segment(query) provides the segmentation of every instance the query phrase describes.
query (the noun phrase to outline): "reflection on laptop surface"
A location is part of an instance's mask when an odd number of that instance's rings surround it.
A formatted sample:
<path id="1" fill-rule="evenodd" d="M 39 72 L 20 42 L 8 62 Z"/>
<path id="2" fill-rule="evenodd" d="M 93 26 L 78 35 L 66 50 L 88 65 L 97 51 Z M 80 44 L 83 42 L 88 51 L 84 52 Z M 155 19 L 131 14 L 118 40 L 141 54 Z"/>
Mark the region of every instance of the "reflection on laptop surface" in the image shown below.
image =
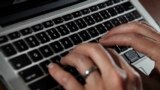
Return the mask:
<path id="1" fill-rule="evenodd" d="M 51 61 L 60 65 L 60 59 L 68 53 L 68 51 L 75 47 L 75 45 L 82 43 L 93 42 L 97 42 L 101 36 L 108 32 L 113 28 L 119 25 L 130 22 L 143 20 L 147 21 L 156 28 L 158 27 L 154 21 L 143 8 L 137 0 L 74 0 L 8 0 L 8 2 L 2 2 L 6 5 L 0 5 L 1 14 L 0 15 L 0 74 L 3 78 L 3 80 L 9 89 L 16 90 L 64 90 L 54 79 L 49 76 L 47 66 Z M 136 51 L 131 48 L 127 48 L 122 46 L 115 46 L 114 49 L 121 55 L 125 58 L 128 63 L 132 65 L 141 70 L 144 74 L 149 75 L 154 67 L 154 62 L 142 54 Z M 64 69 L 74 75 L 77 80 L 83 84 L 85 83 L 83 79 L 75 68 L 69 66 L 65 66 Z"/>

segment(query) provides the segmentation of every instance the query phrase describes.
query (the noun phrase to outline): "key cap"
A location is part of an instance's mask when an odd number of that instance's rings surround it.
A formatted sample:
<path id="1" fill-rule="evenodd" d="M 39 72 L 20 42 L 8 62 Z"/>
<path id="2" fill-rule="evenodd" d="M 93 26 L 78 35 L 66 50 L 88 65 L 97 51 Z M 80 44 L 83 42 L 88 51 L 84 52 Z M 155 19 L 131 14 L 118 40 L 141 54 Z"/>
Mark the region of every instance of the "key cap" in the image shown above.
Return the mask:
<path id="1" fill-rule="evenodd" d="M 25 40 L 20 40 L 16 41 L 13 43 L 15 47 L 16 47 L 19 52 L 21 52 L 29 49 L 29 48 L 25 42 L 23 41 Z"/>
<path id="2" fill-rule="evenodd" d="M 13 68 L 17 70 L 22 68 L 31 64 L 31 59 L 30 61 L 29 57 L 25 54 L 18 56 L 11 59 L 9 61 L 13 67 Z"/>
<path id="3" fill-rule="evenodd" d="M 99 5 L 98 3 L 98 7 L 101 9 L 106 7 L 108 5 L 105 3 L 100 3 Z"/>
<path id="4" fill-rule="evenodd" d="M 59 56 L 64 57 L 69 53 L 69 51 L 65 51 L 67 52 L 64 52 Z"/>
<path id="5" fill-rule="evenodd" d="M 79 29 L 77 25 L 73 22 L 70 22 L 66 24 L 66 25 L 72 33 L 73 32 L 74 32 L 78 30 Z"/>
<path id="6" fill-rule="evenodd" d="M 76 18 L 81 16 L 82 15 L 80 11 L 75 11 L 77 12 L 72 13 L 73 17 Z"/>
<path id="7" fill-rule="evenodd" d="M 48 45 L 44 46 L 43 46 L 39 48 L 40 51 L 44 57 L 48 57 L 54 54 L 54 53 Z"/>
<path id="8" fill-rule="evenodd" d="M 61 59 L 61 57 L 60 56 L 56 56 L 50 59 L 53 63 L 59 64 L 57 65 L 61 65 L 60 61 Z"/>
<path id="9" fill-rule="evenodd" d="M 8 57 L 9 57 L 16 54 L 17 52 L 14 47 L 10 44 L 6 44 L 8 45 L 1 46 L 0 49 L 5 56 Z"/>
<path id="10" fill-rule="evenodd" d="M 35 82 L 31 84 L 29 84 L 29 88 L 32 90 L 50 90 L 59 85 L 51 76 L 47 76 L 42 79 Z"/>
<path id="11" fill-rule="evenodd" d="M 90 9 L 88 8 L 84 8 L 86 9 L 81 10 L 81 13 L 84 15 L 90 13 Z"/>
<path id="12" fill-rule="evenodd" d="M 8 41 L 8 38 L 5 36 L 0 36 L 0 44 L 4 43 Z"/>
<path id="13" fill-rule="evenodd" d="M 54 28 L 47 30 L 47 34 L 51 37 L 52 40 L 56 39 L 60 37 L 60 35 L 56 29 Z"/>
<path id="14" fill-rule="evenodd" d="M 100 34 L 106 33 L 107 29 L 105 28 L 103 24 L 98 24 L 100 25 L 95 26 L 97 30 Z"/>
<path id="15" fill-rule="evenodd" d="M 97 11 L 99 9 L 97 5 L 90 7 L 90 9 L 93 13 L 93 11 Z"/>
<path id="16" fill-rule="evenodd" d="M 66 38 L 61 39 L 60 41 L 64 48 L 67 49 L 73 46 L 73 45 L 70 39 L 66 37 Z"/>
<path id="17" fill-rule="evenodd" d="M 34 37 L 36 36 L 31 36 L 26 38 L 25 39 L 25 40 L 27 43 L 31 48 L 34 47 L 38 46 L 40 44 L 36 38 Z"/>
<path id="18" fill-rule="evenodd" d="M 119 20 L 116 18 L 111 20 L 110 20 L 113 25 L 116 26 L 120 25 L 121 24 Z"/>
<path id="19" fill-rule="evenodd" d="M 9 34 L 8 35 L 8 36 L 11 40 L 19 38 L 21 36 L 19 32 L 14 32 Z"/>
<path id="20" fill-rule="evenodd" d="M 122 0 L 113 0 L 114 3 L 117 3 L 121 1 Z"/>
<path id="21" fill-rule="evenodd" d="M 76 78 L 79 82 L 80 83 L 83 85 L 87 84 L 86 83 L 86 82 L 82 76 L 79 76 Z"/>
<path id="22" fill-rule="evenodd" d="M 130 10 L 134 8 L 134 7 L 129 1 L 122 4 L 122 5 L 126 11 Z"/>
<path id="23" fill-rule="evenodd" d="M 109 15 L 114 16 L 118 14 L 114 8 L 110 8 L 106 10 L 111 14 Z"/>
<path id="24" fill-rule="evenodd" d="M 118 18 L 120 22 L 121 20 L 121 24 L 127 23 L 128 21 L 126 17 L 125 16 L 124 14 L 123 16 L 119 16 Z"/>
<path id="25" fill-rule="evenodd" d="M 57 31 L 60 32 L 60 33 L 62 36 L 66 35 L 70 33 L 66 26 L 65 25 L 61 25 L 61 26 L 56 27 Z"/>
<path id="26" fill-rule="evenodd" d="M 62 17 L 58 17 L 58 18 L 53 19 L 54 23 L 57 24 L 63 23 L 64 21 Z"/>
<path id="27" fill-rule="evenodd" d="M 93 27 L 92 27 L 88 29 L 87 30 L 87 31 L 90 35 L 91 37 L 95 37 L 99 35 L 98 31 Z"/>
<path id="28" fill-rule="evenodd" d="M 91 17 L 93 16 L 87 16 L 83 18 L 87 24 L 87 25 L 91 25 L 95 24 L 95 22 L 93 18 Z"/>
<path id="29" fill-rule="evenodd" d="M 27 54 L 31 57 L 32 61 L 36 62 L 42 60 L 43 58 L 41 54 L 38 50 L 33 50 L 31 51 Z"/>
<path id="30" fill-rule="evenodd" d="M 107 6 L 113 5 L 113 1 L 111 0 L 107 0 L 106 2 Z"/>
<path id="31" fill-rule="evenodd" d="M 135 19 L 142 17 L 141 16 L 139 12 L 137 11 L 133 11 L 132 13 L 131 11 L 132 17 L 133 15 Z"/>
<path id="32" fill-rule="evenodd" d="M 76 45 L 82 42 L 82 41 L 79 35 L 78 34 L 74 34 L 69 37 L 70 39 L 74 44 L 75 45 Z"/>
<path id="33" fill-rule="evenodd" d="M 43 73 L 37 65 L 32 67 L 31 67 L 22 71 L 21 71 L 18 73 L 25 82 L 29 82 L 43 75 Z"/>
<path id="34" fill-rule="evenodd" d="M 50 39 L 46 33 L 44 32 L 40 32 L 42 33 L 39 33 L 35 35 L 37 38 L 41 43 L 45 43 L 50 41 Z"/>
<path id="35" fill-rule="evenodd" d="M 46 28 L 48 28 L 53 26 L 54 25 L 52 21 L 50 20 L 45 22 L 44 21 L 43 26 Z"/>
<path id="36" fill-rule="evenodd" d="M 139 58 L 140 60 L 140 58 L 137 53 L 136 51 L 132 50 L 128 51 L 128 52 L 124 54 L 131 63 L 132 63 L 138 60 Z"/>
<path id="37" fill-rule="evenodd" d="M 81 30 L 82 29 L 86 27 L 87 27 L 87 25 L 83 19 L 82 18 L 75 21 L 75 22 L 78 26 Z"/>
<path id="38" fill-rule="evenodd" d="M 20 32 L 23 36 L 31 34 L 32 32 L 31 28 L 26 28 L 20 31 Z"/>
<path id="39" fill-rule="evenodd" d="M 64 50 L 63 46 L 61 45 L 59 41 L 55 41 L 57 42 L 50 43 L 50 47 L 52 48 L 55 53 L 56 53 L 60 52 Z"/>
<path id="40" fill-rule="evenodd" d="M 40 24 L 36 24 L 38 25 L 35 25 L 31 27 L 34 32 L 36 32 L 42 30 L 43 30 L 43 26 Z"/>
<path id="41" fill-rule="evenodd" d="M 113 28 L 113 24 L 109 21 L 104 22 L 103 25 L 108 29 L 106 30 L 111 30 Z"/>
<path id="42" fill-rule="evenodd" d="M 100 14 L 103 18 L 103 19 L 107 19 L 111 17 L 110 16 L 109 13 L 105 10 L 99 12 Z"/>
<path id="43" fill-rule="evenodd" d="M 115 5 L 115 9 L 119 14 L 124 12 L 125 11 L 124 8 L 120 5 L 116 6 Z"/>
<path id="44" fill-rule="evenodd" d="M 103 19 L 99 13 L 95 13 L 93 14 L 92 15 L 93 19 L 97 22 L 103 21 Z"/>
<path id="45" fill-rule="evenodd" d="M 47 72 L 48 74 L 48 67 L 47 67 L 50 63 L 50 61 L 48 60 L 46 60 L 41 63 L 40 64 L 40 65 L 46 74 Z"/>
<path id="46" fill-rule="evenodd" d="M 63 16 L 62 18 L 66 21 L 72 20 L 73 18 L 74 17 L 70 14 Z"/>
<path id="47" fill-rule="evenodd" d="M 88 31 L 82 31 L 78 33 L 79 35 L 83 40 L 84 41 L 86 41 L 92 38 L 90 36 L 87 32 Z"/>

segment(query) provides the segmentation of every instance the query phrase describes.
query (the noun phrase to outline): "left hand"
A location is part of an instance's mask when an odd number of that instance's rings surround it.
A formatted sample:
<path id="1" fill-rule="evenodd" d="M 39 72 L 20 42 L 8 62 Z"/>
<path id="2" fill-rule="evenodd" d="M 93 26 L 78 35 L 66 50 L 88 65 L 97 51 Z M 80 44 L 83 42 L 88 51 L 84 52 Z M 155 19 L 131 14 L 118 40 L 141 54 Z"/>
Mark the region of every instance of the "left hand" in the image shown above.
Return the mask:
<path id="1" fill-rule="evenodd" d="M 117 54 L 114 50 L 110 49 L 109 49 L 106 51 L 101 45 L 97 44 L 81 44 L 71 51 L 68 55 L 63 58 L 62 57 L 61 63 L 64 65 L 69 65 L 74 67 L 79 71 L 81 75 L 84 75 L 84 72 L 88 69 L 94 66 L 95 66 L 99 69 L 97 70 L 95 70 L 91 73 L 85 78 L 86 82 L 86 83 L 84 86 L 79 83 L 71 74 L 65 71 L 59 66 L 56 64 L 50 64 L 49 67 L 49 71 L 51 75 L 55 80 L 59 82 L 59 84 L 63 86 L 65 89 L 66 90 L 142 90 L 142 86 L 141 79 L 138 73 L 128 65 L 122 57 Z"/>

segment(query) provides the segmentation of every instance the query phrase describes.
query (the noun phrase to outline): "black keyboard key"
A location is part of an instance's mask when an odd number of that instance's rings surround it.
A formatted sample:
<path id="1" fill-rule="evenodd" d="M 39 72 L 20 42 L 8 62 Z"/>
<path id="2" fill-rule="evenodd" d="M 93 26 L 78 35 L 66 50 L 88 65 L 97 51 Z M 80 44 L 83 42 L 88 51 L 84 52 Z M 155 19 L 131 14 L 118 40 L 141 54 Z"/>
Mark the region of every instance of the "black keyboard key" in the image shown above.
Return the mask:
<path id="1" fill-rule="evenodd" d="M 15 47 L 16 47 L 19 52 L 25 51 L 26 50 L 30 48 L 27 46 L 27 44 L 23 41 L 25 40 L 19 40 L 17 41 L 16 41 L 13 43 Z"/>
<path id="2" fill-rule="evenodd" d="M 125 16 L 125 15 L 118 17 L 119 21 L 121 21 L 121 24 L 127 23 L 128 21 L 126 17 Z"/>
<path id="3" fill-rule="evenodd" d="M 118 3 L 122 0 L 113 0 L 114 3 Z"/>
<path id="4" fill-rule="evenodd" d="M 20 32 L 23 36 L 31 34 L 32 32 L 31 28 L 26 28 L 20 31 Z"/>
<path id="5" fill-rule="evenodd" d="M 132 50 L 129 51 L 124 54 L 128 60 L 132 63 L 136 61 L 140 58 L 137 53 L 136 51 Z"/>
<path id="6" fill-rule="evenodd" d="M 133 9 L 135 7 L 131 4 L 132 3 L 128 1 L 128 2 L 123 3 L 122 5 L 126 11 Z"/>
<path id="7" fill-rule="evenodd" d="M 100 3 L 99 5 L 98 3 L 98 7 L 101 9 L 106 7 L 108 5 L 105 3 Z"/>
<path id="8" fill-rule="evenodd" d="M 74 76 L 76 77 L 76 76 L 80 75 L 78 71 L 73 67 L 69 66 L 67 66 L 63 69 L 68 72 Z"/>
<path id="9" fill-rule="evenodd" d="M 107 32 L 107 29 L 105 28 L 103 24 L 100 24 L 96 26 L 97 31 L 101 34 L 103 34 Z"/>
<path id="10" fill-rule="evenodd" d="M 64 21 L 62 17 L 58 17 L 58 18 L 53 19 L 54 23 L 57 24 L 63 23 Z"/>
<path id="11" fill-rule="evenodd" d="M 80 29 L 87 27 L 87 25 L 83 19 L 79 19 L 75 21 L 76 23 Z"/>
<path id="12" fill-rule="evenodd" d="M 82 76 L 78 76 L 77 79 L 79 82 L 80 83 L 83 85 L 87 84 L 86 83 L 86 82 Z"/>
<path id="13" fill-rule="evenodd" d="M 0 49 L 6 57 L 9 57 L 16 54 L 17 52 L 14 47 L 10 44 L 6 44 L 8 45 L 1 46 Z"/>
<path id="14" fill-rule="evenodd" d="M 45 43 L 50 41 L 50 39 L 46 33 L 45 32 L 41 32 L 41 33 L 36 34 L 37 39 L 42 43 Z"/>
<path id="15" fill-rule="evenodd" d="M 111 14 L 109 15 L 114 16 L 118 14 L 114 8 L 110 8 L 106 10 Z"/>
<path id="16" fill-rule="evenodd" d="M 104 11 L 100 11 L 100 13 L 103 18 L 103 19 L 107 19 L 111 17 L 110 16 L 108 12 L 106 11 L 108 10 L 102 10 Z"/>
<path id="17" fill-rule="evenodd" d="M 110 20 L 113 25 L 116 26 L 120 25 L 122 23 L 116 18 L 111 20 Z"/>
<path id="18" fill-rule="evenodd" d="M 54 25 L 52 21 L 50 20 L 45 22 L 44 21 L 43 25 L 45 28 L 52 27 Z"/>
<path id="19" fill-rule="evenodd" d="M 19 74 L 24 81 L 27 82 L 31 81 L 43 75 L 43 73 L 40 68 L 36 65 L 37 66 L 34 66 L 19 72 Z"/>
<path id="20" fill-rule="evenodd" d="M 116 6 L 115 5 L 115 9 L 119 14 L 124 12 L 125 11 L 124 8 L 120 5 Z"/>
<path id="21" fill-rule="evenodd" d="M 38 40 L 34 37 L 36 36 L 31 36 L 26 38 L 25 39 L 25 40 L 27 43 L 31 48 L 34 47 L 38 46 L 39 44 Z"/>
<path id="22" fill-rule="evenodd" d="M 77 12 L 72 13 L 73 17 L 76 18 L 81 16 L 82 15 L 80 11 L 75 11 Z"/>
<path id="23" fill-rule="evenodd" d="M 93 13 L 93 11 L 97 11 L 99 9 L 97 5 L 90 7 L 90 9 Z"/>
<path id="24" fill-rule="evenodd" d="M 43 30 L 44 27 L 40 24 L 36 24 L 38 25 L 32 26 L 32 30 L 35 32 L 42 30 Z"/>
<path id="25" fill-rule="evenodd" d="M 54 28 L 47 30 L 47 34 L 51 37 L 52 40 L 56 39 L 60 37 L 60 35 L 56 29 Z"/>
<path id="26" fill-rule="evenodd" d="M 118 46 L 121 52 L 123 52 L 127 50 L 128 48 L 129 47 L 122 46 Z"/>
<path id="27" fill-rule="evenodd" d="M 8 38 L 5 36 L 0 36 L 0 44 L 4 43 L 8 41 Z"/>
<path id="28" fill-rule="evenodd" d="M 131 12 L 131 13 L 135 19 L 142 17 L 141 16 L 139 12 L 138 11 L 135 11 Z"/>
<path id="29" fill-rule="evenodd" d="M 84 15 L 90 13 L 90 9 L 88 8 L 84 8 L 86 9 L 81 10 L 81 13 Z"/>
<path id="30" fill-rule="evenodd" d="M 87 25 L 91 25 L 95 24 L 95 22 L 92 16 L 87 16 L 83 18 L 87 24 Z"/>
<path id="31" fill-rule="evenodd" d="M 109 21 L 104 22 L 103 25 L 108 29 L 106 30 L 111 30 L 113 28 L 113 24 Z"/>
<path id="32" fill-rule="evenodd" d="M 78 34 L 74 34 L 69 37 L 74 44 L 75 45 L 76 45 L 82 42 L 82 41 Z"/>
<path id="33" fill-rule="evenodd" d="M 113 1 L 111 0 L 107 0 L 106 3 L 107 6 L 113 5 Z"/>
<path id="34" fill-rule="evenodd" d="M 17 70 L 22 68 L 31 64 L 31 59 L 30 61 L 29 57 L 25 54 L 18 56 L 11 59 L 9 61 L 13 67 L 13 68 Z"/>
<path id="35" fill-rule="evenodd" d="M 87 32 L 88 31 L 83 30 L 85 31 L 82 31 L 78 33 L 80 37 L 81 37 L 83 41 L 86 41 L 92 38 L 91 37 Z"/>
<path id="36" fill-rule="evenodd" d="M 79 29 L 77 25 L 73 22 L 70 22 L 66 24 L 66 25 L 72 33 L 73 32 L 74 32 L 78 30 Z"/>
<path id="37" fill-rule="evenodd" d="M 48 66 L 50 63 L 50 61 L 48 60 L 45 61 L 39 64 L 46 74 L 47 72 L 48 74 Z"/>
<path id="38" fill-rule="evenodd" d="M 53 63 L 59 64 L 57 65 L 61 65 L 60 61 L 61 59 L 61 57 L 60 56 L 56 56 L 50 59 Z"/>
<path id="39" fill-rule="evenodd" d="M 57 53 L 63 51 L 65 49 L 63 47 L 59 41 L 58 41 L 51 43 L 50 46 L 53 50 L 56 54 Z"/>
<path id="40" fill-rule="evenodd" d="M 8 35 L 8 36 L 11 40 L 19 38 L 21 36 L 19 32 L 14 32 L 9 34 Z"/>
<path id="41" fill-rule="evenodd" d="M 87 31 L 90 35 L 91 37 L 95 37 L 99 35 L 98 31 L 93 27 L 92 27 L 88 29 L 87 30 Z"/>
<path id="42" fill-rule="evenodd" d="M 66 37 L 66 38 L 61 39 L 60 41 L 64 48 L 67 49 L 73 46 L 73 45 L 70 39 Z"/>
<path id="43" fill-rule="evenodd" d="M 60 56 L 62 57 L 66 56 L 69 52 L 70 51 L 65 51 L 67 52 L 63 52 Z"/>
<path id="44" fill-rule="evenodd" d="M 62 17 L 65 21 L 72 20 L 73 18 L 74 17 L 70 14 L 66 15 Z"/>
<path id="45" fill-rule="evenodd" d="M 28 54 L 32 60 L 32 61 L 36 62 L 42 60 L 43 58 L 41 54 L 38 50 L 33 50 L 28 53 Z"/>
<path id="46" fill-rule="evenodd" d="M 51 76 L 50 76 L 46 76 L 48 77 L 44 77 L 44 78 L 33 83 L 29 85 L 29 88 L 32 90 L 50 90 L 59 85 L 58 84 Z"/>
<path id="47" fill-rule="evenodd" d="M 46 57 L 52 56 L 54 53 L 48 45 L 44 46 L 39 48 L 39 49 L 43 56 Z"/>
<path id="48" fill-rule="evenodd" d="M 103 19 L 99 13 L 96 13 L 92 14 L 92 16 L 96 22 L 104 21 L 103 20 Z"/>
<path id="49" fill-rule="evenodd" d="M 133 21 L 135 19 L 134 16 L 133 17 L 131 13 L 129 13 L 125 14 L 125 15 L 128 21 Z"/>
<path id="50" fill-rule="evenodd" d="M 70 33 L 66 26 L 65 25 L 61 25 L 61 26 L 56 27 L 57 31 L 60 32 L 60 33 L 62 36 L 66 35 Z"/>

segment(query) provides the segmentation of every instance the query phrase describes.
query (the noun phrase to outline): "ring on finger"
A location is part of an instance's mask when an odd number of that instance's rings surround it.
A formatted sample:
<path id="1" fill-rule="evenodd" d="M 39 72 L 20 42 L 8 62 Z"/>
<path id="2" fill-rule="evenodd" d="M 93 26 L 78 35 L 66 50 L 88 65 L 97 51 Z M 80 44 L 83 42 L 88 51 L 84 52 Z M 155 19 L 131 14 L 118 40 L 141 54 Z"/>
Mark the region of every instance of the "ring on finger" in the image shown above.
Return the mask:
<path id="1" fill-rule="evenodd" d="M 85 71 L 83 75 L 82 75 L 85 80 L 91 73 L 92 73 L 98 70 L 99 69 L 95 66 L 93 66 L 91 67 Z"/>

